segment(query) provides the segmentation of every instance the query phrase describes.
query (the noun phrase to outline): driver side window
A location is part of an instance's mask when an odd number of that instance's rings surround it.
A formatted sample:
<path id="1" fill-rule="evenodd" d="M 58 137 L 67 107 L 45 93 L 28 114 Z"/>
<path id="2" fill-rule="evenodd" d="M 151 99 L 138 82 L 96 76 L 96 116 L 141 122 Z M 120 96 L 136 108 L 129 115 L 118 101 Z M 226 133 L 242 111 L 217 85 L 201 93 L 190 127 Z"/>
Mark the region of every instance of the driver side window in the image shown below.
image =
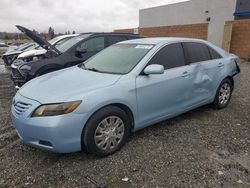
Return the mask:
<path id="1" fill-rule="evenodd" d="M 79 49 L 84 50 L 86 49 L 87 52 L 98 52 L 104 49 L 105 45 L 104 47 L 104 37 L 95 37 L 97 38 L 92 38 L 84 42 L 79 46 L 78 47 Z"/>
<path id="2" fill-rule="evenodd" d="M 154 57 L 150 60 L 149 64 L 158 64 L 163 65 L 165 70 L 168 69 L 176 68 L 178 67 L 185 66 L 185 61 L 183 49 L 181 43 L 173 43 L 175 44 L 170 44 L 164 47 L 157 52 Z"/>

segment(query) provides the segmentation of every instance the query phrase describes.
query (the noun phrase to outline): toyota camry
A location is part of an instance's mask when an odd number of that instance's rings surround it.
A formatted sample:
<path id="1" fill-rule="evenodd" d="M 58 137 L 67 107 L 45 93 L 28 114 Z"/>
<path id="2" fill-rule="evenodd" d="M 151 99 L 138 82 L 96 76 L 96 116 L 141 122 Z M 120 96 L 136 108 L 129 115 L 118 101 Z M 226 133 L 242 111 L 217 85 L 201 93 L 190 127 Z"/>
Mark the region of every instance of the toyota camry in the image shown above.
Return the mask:
<path id="1" fill-rule="evenodd" d="M 180 38 L 145 38 L 122 42 L 109 47 L 83 63 L 73 67 L 57 71 L 37 78 L 27 83 L 18 91 L 13 100 L 12 111 L 12 117 L 17 133 L 24 143 L 43 149 L 55 152 L 65 153 L 78 151 L 83 149 L 89 152 L 100 156 L 104 156 L 112 154 L 121 148 L 125 143 L 130 133 L 186 112 L 209 103 L 218 109 L 224 108 L 229 104 L 232 93 L 239 84 L 240 78 L 240 70 L 237 63 L 238 57 L 223 50 L 206 41 L 194 39 Z"/>

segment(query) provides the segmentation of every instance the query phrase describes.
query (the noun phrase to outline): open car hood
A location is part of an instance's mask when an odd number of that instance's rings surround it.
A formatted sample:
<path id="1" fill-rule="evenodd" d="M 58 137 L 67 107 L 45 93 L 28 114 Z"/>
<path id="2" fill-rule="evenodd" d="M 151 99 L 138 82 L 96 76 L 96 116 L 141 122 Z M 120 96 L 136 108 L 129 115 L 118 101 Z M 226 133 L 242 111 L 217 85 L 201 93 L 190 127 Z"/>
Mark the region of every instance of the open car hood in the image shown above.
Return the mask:
<path id="1" fill-rule="evenodd" d="M 62 53 L 52 45 L 38 34 L 24 27 L 17 25 L 16 26 L 19 30 L 25 34 L 35 42 L 41 46 L 43 48 L 47 50 L 52 50 L 54 51 L 59 55 Z"/>

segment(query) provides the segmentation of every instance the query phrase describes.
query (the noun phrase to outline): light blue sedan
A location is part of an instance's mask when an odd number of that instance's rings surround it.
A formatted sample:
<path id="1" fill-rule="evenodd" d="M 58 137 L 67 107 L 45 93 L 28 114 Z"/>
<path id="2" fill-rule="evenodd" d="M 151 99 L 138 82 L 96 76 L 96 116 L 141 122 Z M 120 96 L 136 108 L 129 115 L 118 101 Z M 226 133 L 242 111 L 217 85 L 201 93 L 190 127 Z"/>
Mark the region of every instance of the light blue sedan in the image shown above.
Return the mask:
<path id="1" fill-rule="evenodd" d="M 125 143 L 131 131 L 136 131 L 145 127 L 173 117 L 206 104 L 210 104 L 219 109 L 226 107 L 230 100 L 233 90 L 238 86 L 240 78 L 240 70 L 237 64 L 238 57 L 228 53 L 208 42 L 202 40 L 179 38 L 145 38 L 118 43 L 104 50 L 84 63 L 74 67 L 62 70 L 39 77 L 25 84 L 17 93 L 13 100 L 12 111 L 12 117 L 17 133 L 24 143 L 46 150 L 63 153 L 74 152 L 84 149 L 89 152 L 101 156 L 112 154 L 121 148 Z"/>

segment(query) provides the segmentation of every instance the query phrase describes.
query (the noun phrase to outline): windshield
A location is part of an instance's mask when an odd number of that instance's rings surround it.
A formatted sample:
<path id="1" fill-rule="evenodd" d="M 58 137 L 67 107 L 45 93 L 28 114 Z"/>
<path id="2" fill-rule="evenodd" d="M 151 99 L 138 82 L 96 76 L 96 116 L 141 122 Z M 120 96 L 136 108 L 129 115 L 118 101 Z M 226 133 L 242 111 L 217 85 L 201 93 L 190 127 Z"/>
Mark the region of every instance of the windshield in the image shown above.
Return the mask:
<path id="1" fill-rule="evenodd" d="M 23 51 L 27 51 L 35 48 L 36 47 L 35 43 L 31 43 L 27 44 L 23 44 L 25 45 L 19 47 L 18 50 Z"/>
<path id="2" fill-rule="evenodd" d="M 30 46 L 25 46 L 27 47 L 22 50 L 23 51 L 28 51 L 34 49 L 36 46 L 37 48 L 37 45 L 33 43 L 33 44 L 28 45 Z"/>
<path id="3" fill-rule="evenodd" d="M 21 50 L 25 49 L 28 45 L 31 45 L 27 43 L 20 45 L 17 49 L 17 50 Z"/>
<path id="4" fill-rule="evenodd" d="M 116 44 L 104 50 L 97 55 L 87 61 L 81 65 L 81 67 L 87 69 L 99 72 L 118 74 L 126 74 L 130 72 L 139 62 L 149 51 L 153 46 L 153 45 L 128 44 Z"/>
<path id="5" fill-rule="evenodd" d="M 60 52 L 64 53 L 65 52 L 73 46 L 82 40 L 88 37 L 90 35 L 88 34 L 84 34 L 86 35 L 82 35 L 71 38 L 68 40 L 62 43 L 61 45 L 57 46 L 57 48 Z"/>
<path id="6" fill-rule="evenodd" d="M 61 36 L 57 36 L 59 37 L 56 37 L 48 41 L 49 43 L 53 45 L 53 44 L 61 38 Z"/>
<path id="7" fill-rule="evenodd" d="M 48 41 L 49 43 L 53 45 L 58 49 L 58 45 L 59 46 L 74 36 L 71 37 L 71 36 L 63 38 L 60 36 L 58 37 L 56 37 Z M 39 46 L 35 48 L 37 49 L 35 50 L 40 50 L 45 49 L 40 46 Z"/>

